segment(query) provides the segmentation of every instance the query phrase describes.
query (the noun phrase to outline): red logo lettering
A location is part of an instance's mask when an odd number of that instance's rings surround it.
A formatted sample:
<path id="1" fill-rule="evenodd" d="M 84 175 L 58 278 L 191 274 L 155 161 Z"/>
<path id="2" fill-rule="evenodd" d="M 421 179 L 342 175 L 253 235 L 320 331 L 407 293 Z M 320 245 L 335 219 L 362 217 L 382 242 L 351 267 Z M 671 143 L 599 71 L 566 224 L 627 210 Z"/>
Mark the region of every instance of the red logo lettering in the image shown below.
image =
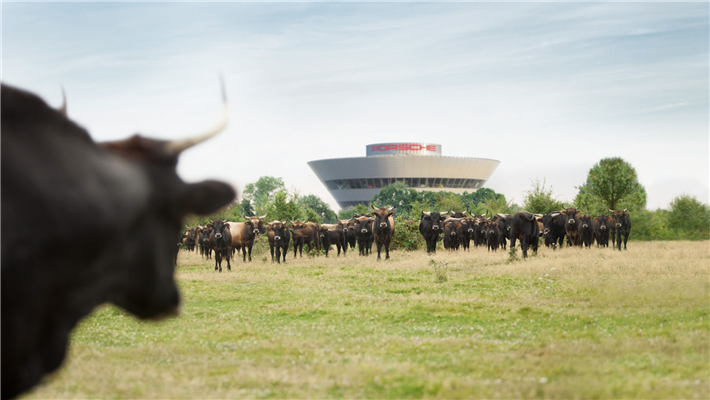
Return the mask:
<path id="1" fill-rule="evenodd" d="M 410 150 L 415 151 L 421 151 L 422 149 L 422 145 L 420 144 L 411 144 L 409 147 Z"/>
<path id="2" fill-rule="evenodd" d="M 397 144 L 371 145 L 371 152 L 380 151 L 384 152 L 392 150 L 397 151 L 427 151 L 436 152 L 436 145 L 432 145 L 412 144 L 401 143 Z"/>
<path id="3" fill-rule="evenodd" d="M 429 151 L 433 151 L 432 152 L 436 151 L 436 145 L 429 145 L 425 148 Z"/>

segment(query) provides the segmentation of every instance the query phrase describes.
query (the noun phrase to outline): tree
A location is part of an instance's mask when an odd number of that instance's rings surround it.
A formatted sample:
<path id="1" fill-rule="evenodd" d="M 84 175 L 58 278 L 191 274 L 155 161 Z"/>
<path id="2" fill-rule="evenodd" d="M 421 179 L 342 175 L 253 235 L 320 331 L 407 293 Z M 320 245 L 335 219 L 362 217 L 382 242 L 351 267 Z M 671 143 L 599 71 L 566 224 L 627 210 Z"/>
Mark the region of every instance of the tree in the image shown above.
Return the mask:
<path id="1" fill-rule="evenodd" d="M 604 205 L 613 210 L 620 209 L 624 206 L 633 210 L 637 210 L 644 209 L 646 204 L 646 192 L 644 187 L 639 183 L 636 171 L 629 163 L 618 157 L 614 158 L 605 158 L 591 168 L 588 174 L 587 180 L 580 190 L 584 187 L 585 193 L 592 197 L 585 200 L 593 205 L 595 201 L 601 201 Z M 580 198 L 581 202 L 586 199 Z"/>
<path id="2" fill-rule="evenodd" d="M 243 198 L 240 204 L 240 208 L 241 208 L 243 214 L 242 215 L 250 216 L 254 216 L 255 215 L 255 211 L 252 206 L 250 201 L 248 199 L 244 198 Z M 239 217 L 242 218 L 241 214 Z"/>
<path id="3" fill-rule="evenodd" d="M 328 204 L 324 202 L 321 198 L 315 195 L 311 194 L 306 196 L 305 196 L 298 199 L 298 204 L 300 207 L 313 210 L 314 213 L 319 216 L 321 221 L 324 223 L 332 224 L 337 222 L 337 217 L 334 211 L 330 208 Z"/>
<path id="4" fill-rule="evenodd" d="M 284 190 L 275 193 L 273 202 L 269 203 L 267 208 L 270 221 L 275 221 L 277 220 L 283 222 L 302 220 L 305 218 L 305 214 L 301 208 L 297 203 L 297 196 L 289 193 Z"/>
<path id="5" fill-rule="evenodd" d="M 349 207 L 343 210 L 340 210 L 338 214 L 338 219 L 351 219 L 354 215 L 358 214 L 364 214 L 369 213 L 369 208 L 362 204 L 358 204 L 353 207 Z"/>
<path id="6" fill-rule="evenodd" d="M 532 213 L 539 213 L 544 214 L 555 210 L 559 210 L 563 207 L 562 203 L 553 197 L 553 192 L 552 187 L 546 188 L 544 178 L 541 182 L 539 178 L 531 181 L 532 187 L 530 190 L 524 192 L 523 209 Z"/>
<path id="7" fill-rule="evenodd" d="M 243 193 L 243 201 L 246 200 L 250 203 L 252 208 L 257 212 L 262 213 L 266 212 L 267 205 L 274 200 L 275 193 L 286 189 L 282 178 L 277 178 L 269 176 L 262 176 L 255 183 L 251 183 L 246 186 Z M 246 209 L 243 203 L 242 206 Z"/>
<path id="8" fill-rule="evenodd" d="M 380 207 L 394 206 L 396 214 L 405 218 L 409 218 L 412 208 L 412 204 L 420 199 L 419 193 L 414 189 L 410 188 L 403 182 L 396 182 L 385 187 L 376 195 L 372 199 L 371 204 Z"/>
<path id="9" fill-rule="evenodd" d="M 692 196 L 685 194 L 675 198 L 670 204 L 669 224 L 671 228 L 684 233 L 691 237 L 706 238 L 710 235 L 710 208 Z"/>

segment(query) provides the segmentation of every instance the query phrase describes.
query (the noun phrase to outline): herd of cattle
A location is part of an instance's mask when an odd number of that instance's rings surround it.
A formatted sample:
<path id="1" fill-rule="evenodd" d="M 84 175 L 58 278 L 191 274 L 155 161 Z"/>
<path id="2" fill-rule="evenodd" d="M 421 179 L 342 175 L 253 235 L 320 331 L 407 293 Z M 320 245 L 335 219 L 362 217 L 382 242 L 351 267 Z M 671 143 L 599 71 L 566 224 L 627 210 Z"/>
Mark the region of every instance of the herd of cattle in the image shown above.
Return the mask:
<path id="1" fill-rule="evenodd" d="M 209 181 L 187 184 L 175 172 L 180 153 L 216 135 L 227 126 L 228 108 L 222 84 L 223 117 L 215 128 L 183 140 L 157 140 L 135 135 L 125 140 L 96 143 L 87 131 L 68 118 L 66 104 L 56 110 L 32 93 L 2 84 L 1 96 L 2 252 L 1 306 L 2 310 L 2 381 L 0 397 L 13 398 L 32 388 L 46 375 L 58 369 L 66 356 L 70 335 L 77 323 L 99 305 L 110 302 L 143 319 L 156 319 L 176 313 L 181 302 L 175 279 L 176 243 L 184 217 L 191 214 L 208 215 L 233 201 L 237 192 L 224 182 Z M 229 263 L 233 252 L 242 251 L 244 261 L 251 251 L 256 235 L 266 234 L 278 260 L 293 241 L 294 253 L 305 245 L 328 249 L 332 242 L 344 251 L 358 241 L 360 254 L 369 254 L 373 242 L 377 244 L 378 258 L 384 246 L 387 258 L 394 231 L 393 208 L 379 208 L 373 213 L 332 225 L 272 222 L 265 225 L 266 216 L 249 218 L 244 222 L 214 221 L 209 228 L 188 231 L 188 242 L 213 251 L 220 270 L 222 257 Z M 564 228 L 571 244 L 588 243 L 589 234 L 582 227 L 594 223 L 570 209 L 540 217 L 522 211 L 512 216 L 466 216 L 447 218 L 440 213 L 424 213 L 420 227 L 429 251 L 435 251 L 440 231 L 463 236 L 472 217 L 474 227 L 486 227 L 486 245 L 494 247 L 520 239 L 525 253 L 529 242 L 536 246 L 540 228 L 536 220 L 542 219 L 544 232 L 562 244 L 560 227 Z M 631 224 L 627 213 L 616 211 L 608 230 L 626 239 Z M 457 246 L 447 239 L 445 246 Z"/>
<path id="2" fill-rule="evenodd" d="M 602 214 L 595 217 L 583 214 L 575 206 L 543 215 L 522 211 L 513 214 L 496 214 L 488 218 L 487 214 L 466 216 L 467 212 L 422 212 L 418 230 L 425 240 L 428 253 L 436 252 L 437 243 L 442 242 L 446 250 L 469 250 L 472 242 L 475 248 L 481 246 L 493 252 L 499 248 L 506 249 L 509 241 L 511 247 L 515 247 L 516 241 L 520 240 L 523 257 L 527 257 L 528 247 L 536 253 L 541 237 L 547 247 L 563 247 L 566 237 L 568 246 L 591 247 L 595 241 L 598 246 L 608 247 L 610 237 L 620 251 L 622 240 L 625 250 L 631 226 L 630 216 L 625 210 L 610 210 L 611 215 Z M 363 214 L 331 224 L 320 224 L 313 222 L 265 222 L 268 215 L 249 217 L 244 216 L 245 222 L 213 221 L 210 225 L 191 227 L 183 233 L 175 254 L 176 260 L 181 245 L 189 251 L 199 251 L 203 258 L 210 259 L 214 251 L 215 270 L 222 271 L 221 263 L 223 258 L 227 260 L 227 268 L 231 269 L 230 259 L 241 250 L 243 261 L 250 260 L 255 238 L 260 235 L 266 235 L 270 249 L 272 262 L 284 262 L 291 242 L 295 257 L 302 254 L 304 244 L 310 252 L 314 246 L 318 252 L 324 251 L 327 258 L 332 245 L 336 246 L 338 256 L 357 246 L 360 255 L 369 255 L 375 242 L 379 260 L 383 247 L 388 260 L 391 241 L 395 231 L 394 211 L 393 207 L 377 208 L 373 207 L 372 215 Z"/>

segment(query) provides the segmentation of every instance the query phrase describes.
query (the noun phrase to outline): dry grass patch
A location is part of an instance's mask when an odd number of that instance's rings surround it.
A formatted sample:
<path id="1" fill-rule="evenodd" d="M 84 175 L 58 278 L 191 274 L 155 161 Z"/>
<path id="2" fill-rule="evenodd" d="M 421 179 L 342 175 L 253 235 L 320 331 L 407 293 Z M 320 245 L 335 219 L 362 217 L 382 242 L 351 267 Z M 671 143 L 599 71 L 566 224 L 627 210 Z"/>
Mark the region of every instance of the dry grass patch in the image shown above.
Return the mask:
<path id="1" fill-rule="evenodd" d="M 101 307 L 75 331 L 66 367 L 26 397 L 32 398 L 473 398 L 709 398 L 710 243 L 706 242 L 632 242 L 625 253 L 606 249 L 541 249 L 539 255 L 510 264 L 507 252 L 490 253 L 483 249 L 455 253 L 393 252 L 389 261 L 376 261 L 376 255 L 362 258 L 351 252 L 345 257 L 287 258 L 287 264 L 271 264 L 261 248 L 251 264 L 236 260 L 231 271 L 214 272 L 214 264 L 193 253 L 180 253 L 177 275 L 184 299 L 181 317 L 158 324 L 140 323 L 114 307 Z"/>

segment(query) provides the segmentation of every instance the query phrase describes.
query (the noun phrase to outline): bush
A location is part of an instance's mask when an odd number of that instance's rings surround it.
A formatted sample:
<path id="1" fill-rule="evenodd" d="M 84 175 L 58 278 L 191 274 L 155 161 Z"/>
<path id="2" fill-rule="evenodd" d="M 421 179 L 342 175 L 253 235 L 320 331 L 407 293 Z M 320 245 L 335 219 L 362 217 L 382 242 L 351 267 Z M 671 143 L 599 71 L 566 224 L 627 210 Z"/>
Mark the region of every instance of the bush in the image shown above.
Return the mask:
<path id="1" fill-rule="evenodd" d="M 410 251 L 419 249 L 425 247 L 425 242 L 419 231 L 419 221 L 408 220 L 395 217 L 395 232 L 389 249 L 396 250 L 403 250 Z"/>

